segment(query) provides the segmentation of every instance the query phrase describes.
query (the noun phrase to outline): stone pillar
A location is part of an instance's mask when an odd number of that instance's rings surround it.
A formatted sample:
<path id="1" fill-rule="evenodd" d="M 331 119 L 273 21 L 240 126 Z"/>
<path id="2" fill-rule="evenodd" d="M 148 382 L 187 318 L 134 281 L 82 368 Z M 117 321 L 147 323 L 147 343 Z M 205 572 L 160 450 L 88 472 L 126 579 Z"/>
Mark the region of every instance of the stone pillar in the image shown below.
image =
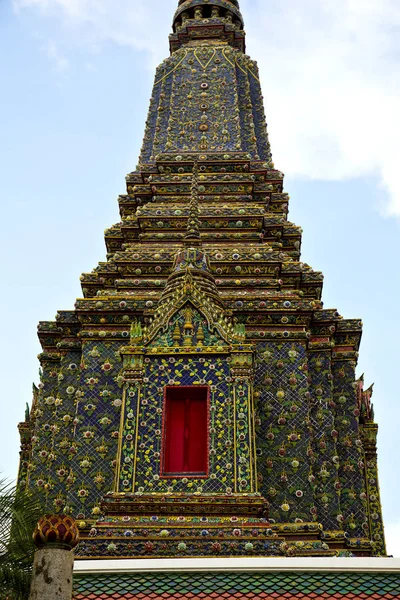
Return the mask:
<path id="1" fill-rule="evenodd" d="M 33 537 L 37 549 L 34 560 L 32 582 L 29 600 L 72 600 L 73 571 L 74 555 L 72 551 L 79 542 L 79 534 L 77 526 L 73 518 L 65 515 L 45 515 L 39 522 L 34 532 Z"/>

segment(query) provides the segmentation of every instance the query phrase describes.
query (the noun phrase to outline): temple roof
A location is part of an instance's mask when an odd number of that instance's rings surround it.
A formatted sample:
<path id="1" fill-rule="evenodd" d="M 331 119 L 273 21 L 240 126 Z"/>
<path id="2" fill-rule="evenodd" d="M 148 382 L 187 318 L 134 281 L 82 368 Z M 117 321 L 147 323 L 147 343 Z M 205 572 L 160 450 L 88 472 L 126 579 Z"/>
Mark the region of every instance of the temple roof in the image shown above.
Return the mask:
<path id="1" fill-rule="evenodd" d="M 302 572 L 225 572 L 207 572 L 147 573 L 138 575 L 110 573 L 105 575 L 76 575 L 74 600 L 109 600 L 154 600 L 161 598 L 168 600 L 229 600 L 233 598 L 237 600 L 296 600 L 399 600 L 400 575 L 398 571 L 377 573 L 371 572 L 349 572 L 345 570 L 328 573 L 320 572 L 311 572 L 311 562 L 308 571 Z"/>

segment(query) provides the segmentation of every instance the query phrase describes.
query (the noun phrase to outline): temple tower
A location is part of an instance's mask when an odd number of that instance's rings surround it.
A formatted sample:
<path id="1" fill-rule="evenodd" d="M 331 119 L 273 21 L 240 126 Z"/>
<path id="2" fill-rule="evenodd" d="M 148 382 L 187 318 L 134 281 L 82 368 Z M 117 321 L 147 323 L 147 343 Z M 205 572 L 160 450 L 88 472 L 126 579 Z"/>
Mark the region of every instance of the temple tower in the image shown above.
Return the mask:
<path id="1" fill-rule="evenodd" d="M 39 323 L 41 379 L 25 422 L 20 426 L 22 443 L 19 485 L 40 489 L 49 512 L 75 516 L 81 531 L 77 558 L 248 556 L 382 556 L 386 554 L 377 476 L 376 433 L 370 394 L 355 375 L 362 328 L 360 319 L 344 320 L 336 310 L 322 307 L 322 275 L 300 260 L 302 230 L 288 220 L 289 197 L 283 188 L 284 175 L 272 161 L 257 63 L 245 54 L 244 24 L 237 0 L 180 0 L 173 22 L 169 57 L 157 69 L 138 169 L 127 176 L 127 193 L 119 198 L 121 221 L 106 231 L 107 260 L 81 278 L 83 295 L 71 311 L 59 311 L 55 321 Z"/>

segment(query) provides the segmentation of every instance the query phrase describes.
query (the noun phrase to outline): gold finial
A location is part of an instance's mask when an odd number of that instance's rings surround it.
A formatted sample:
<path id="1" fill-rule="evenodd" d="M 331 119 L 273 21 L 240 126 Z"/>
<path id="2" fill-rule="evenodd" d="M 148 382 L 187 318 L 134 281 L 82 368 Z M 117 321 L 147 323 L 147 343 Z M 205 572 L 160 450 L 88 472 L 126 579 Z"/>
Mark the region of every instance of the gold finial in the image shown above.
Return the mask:
<path id="1" fill-rule="evenodd" d="M 197 345 L 200 346 L 204 346 L 205 334 L 202 324 L 199 324 L 198 330 L 197 333 Z"/>
<path id="2" fill-rule="evenodd" d="M 192 331 L 194 329 L 193 322 L 193 313 L 190 307 L 187 307 L 185 310 L 185 322 L 184 329 Z"/>
<path id="3" fill-rule="evenodd" d="M 131 325 L 130 335 L 131 345 L 138 345 L 142 343 L 143 337 L 142 327 L 140 321 L 133 321 Z"/>
<path id="4" fill-rule="evenodd" d="M 181 333 L 178 321 L 177 321 L 174 328 L 173 335 L 173 339 L 175 342 L 179 342 L 181 337 Z"/>
<path id="5" fill-rule="evenodd" d="M 239 341 L 244 342 L 246 339 L 246 326 L 243 324 L 236 324 L 234 330 L 234 337 Z"/>
<path id="6" fill-rule="evenodd" d="M 188 306 L 184 312 L 185 316 L 184 333 L 184 346 L 189 347 L 193 346 L 193 339 L 192 339 L 194 327 L 193 324 L 193 313 L 192 309 Z"/>

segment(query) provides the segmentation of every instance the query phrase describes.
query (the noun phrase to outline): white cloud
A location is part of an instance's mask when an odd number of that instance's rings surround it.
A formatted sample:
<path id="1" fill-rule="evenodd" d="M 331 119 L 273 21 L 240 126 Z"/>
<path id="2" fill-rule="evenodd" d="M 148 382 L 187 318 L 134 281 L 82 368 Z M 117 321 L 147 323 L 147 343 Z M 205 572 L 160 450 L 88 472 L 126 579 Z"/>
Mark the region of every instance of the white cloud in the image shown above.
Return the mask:
<path id="1" fill-rule="evenodd" d="M 80 44 L 85 43 L 93 49 L 106 42 L 113 42 L 149 52 L 152 59 L 152 67 L 163 58 L 161 50 L 166 54 L 168 49 L 167 37 L 169 32 L 176 1 L 150 0 L 13 0 L 13 4 L 17 14 L 23 9 L 35 9 L 45 17 L 59 17 L 65 27 L 69 29 L 73 34 L 70 39 L 71 43 Z M 160 35 L 160 28 L 164 30 L 164 35 Z"/>
<path id="2" fill-rule="evenodd" d="M 392 555 L 397 558 L 400 558 L 400 521 L 393 524 L 387 525 L 385 529 L 386 537 L 387 549 L 388 555 Z"/>
<path id="3" fill-rule="evenodd" d="M 54 69 L 59 72 L 62 72 L 68 69 L 70 65 L 69 60 L 65 57 L 61 55 L 54 41 L 50 40 L 48 43 L 46 51 L 47 51 L 47 55 L 50 60 L 54 66 Z"/>
<path id="4" fill-rule="evenodd" d="M 320 2 L 305 0 L 300 11 L 292 0 L 284 0 L 274 13 L 262 11 L 251 22 L 249 43 L 260 58 L 260 67 L 267 99 L 267 112 L 271 125 L 272 145 L 279 168 L 294 175 L 325 179 L 340 179 L 377 173 L 389 193 L 390 203 L 387 208 L 389 213 L 400 215 L 400 188 L 397 175 L 397 165 L 400 160 L 398 140 L 400 136 L 400 120 L 398 114 L 400 91 L 398 75 L 400 52 L 397 31 L 400 26 L 400 5 L 394 0 L 327 0 Z M 257 30 L 262 30 L 264 38 L 257 34 Z"/>
<path id="5" fill-rule="evenodd" d="M 397 174 L 400 157 L 399 143 L 400 135 L 400 81 L 398 77 L 400 57 L 400 43 L 397 36 L 400 25 L 400 3 L 396 0 L 299 0 L 241 0 L 248 31 L 248 48 L 253 58 L 259 59 L 275 162 L 282 171 L 301 177 L 338 180 L 350 177 L 377 175 L 388 192 L 387 214 L 400 216 L 400 181 Z M 148 51 L 152 68 L 167 54 L 167 34 L 178 0 L 13 0 L 17 9 L 29 8 L 40 10 L 43 15 L 59 15 L 66 27 L 74 28 L 79 34 L 70 38 L 95 46 L 110 41 Z"/>

